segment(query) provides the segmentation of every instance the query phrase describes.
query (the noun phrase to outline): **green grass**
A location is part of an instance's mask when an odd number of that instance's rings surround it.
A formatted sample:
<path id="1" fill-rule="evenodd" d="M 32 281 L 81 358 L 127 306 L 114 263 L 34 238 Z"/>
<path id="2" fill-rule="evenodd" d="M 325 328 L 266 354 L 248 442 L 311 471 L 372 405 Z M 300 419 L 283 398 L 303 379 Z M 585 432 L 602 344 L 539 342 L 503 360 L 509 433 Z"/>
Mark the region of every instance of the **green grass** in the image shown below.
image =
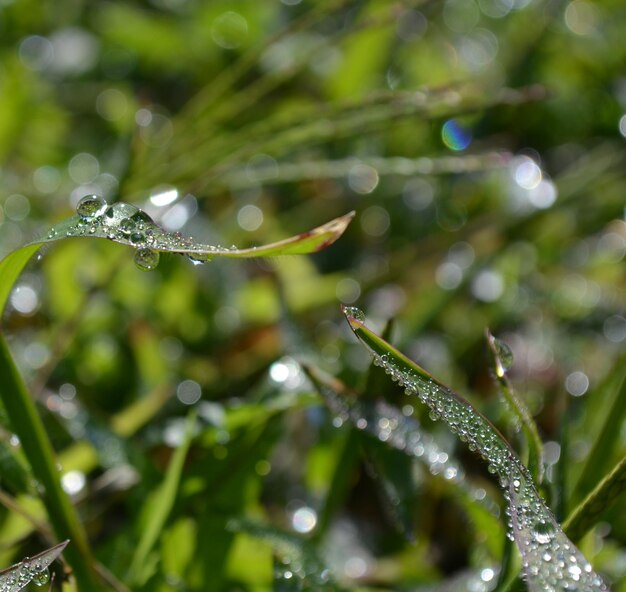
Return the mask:
<path id="1" fill-rule="evenodd" d="M 164 0 L 112 2 L 5 2 L 0 9 L 0 341 L 0 568 L 70 539 L 53 571 L 52 590 L 168 592 L 303 590 L 525 590 L 546 578 L 530 548 L 535 520 L 554 529 L 553 544 L 573 544 L 614 592 L 626 592 L 624 494 L 625 244 L 624 8 L 615 0 L 561 3 L 347 0 L 289 2 Z M 450 414 L 434 422 L 426 406 L 388 379 L 346 327 L 338 304 L 367 309 L 369 325 L 354 327 L 409 371 L 435 384 L 458 406 L 495 447 L 478 457 L 449 430 Z M 493 450 L 510 459 L 492 475 L 486 468 Z M 484 336 L 487 327 L 515 356 L 510 370 L 498 342 Z M 503 486 L 509 469 L 519 477 L 519 492 Z M 507 539 L 507 508 L 517 528 L 515 542 Z M 81 196 L 97 193 L 108 202 L 81 202 Z M 528 585 L 518 578 L 527 562 Z M 532 512 L 520 511 L 522 493 Z"/>

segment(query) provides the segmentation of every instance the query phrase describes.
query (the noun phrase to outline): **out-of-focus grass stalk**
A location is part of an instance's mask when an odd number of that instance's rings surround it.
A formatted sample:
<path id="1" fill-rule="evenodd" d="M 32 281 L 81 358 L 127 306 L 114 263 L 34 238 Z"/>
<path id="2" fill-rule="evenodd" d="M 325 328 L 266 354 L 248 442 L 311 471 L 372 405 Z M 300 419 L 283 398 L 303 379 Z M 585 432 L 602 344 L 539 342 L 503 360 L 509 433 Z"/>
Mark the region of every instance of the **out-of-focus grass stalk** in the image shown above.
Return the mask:
<path id="1" fill-rule="evenodd" d="M 621 460 L 598 484 L 572 513 L 563 524 L 563 528 L 567 535 L 575 542 L 584 536 L 589 529 L 600 520 L 603 513 L 607 511 L 626 490 L 626 455 Z"/>
<path id="2" fill-rule="evenodd" d="M 33 474 L 43 489 L 42 500 L 46 508 L 50 522 L 59 540 L 70 539 L 65 555 L 73 571 L 78 589 L 96 592 L 104 590 L 94 570 L 94 561 L 85 532 L 78 516 L 67 495 L 62 489 L 54 451 L 46 433 L 40 417 L 13 360 L 4 336 L 0 333 L 0 395 L 13 429 L 19 438 L 26 457 L 30 463 Z"/>

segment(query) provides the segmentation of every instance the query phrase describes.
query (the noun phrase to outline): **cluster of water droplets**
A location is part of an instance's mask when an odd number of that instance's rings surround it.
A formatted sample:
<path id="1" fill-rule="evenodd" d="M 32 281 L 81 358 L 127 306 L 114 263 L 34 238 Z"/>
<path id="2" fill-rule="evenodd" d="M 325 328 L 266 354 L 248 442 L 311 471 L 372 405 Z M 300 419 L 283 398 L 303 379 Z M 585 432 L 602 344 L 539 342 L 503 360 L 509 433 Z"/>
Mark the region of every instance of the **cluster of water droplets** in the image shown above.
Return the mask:
<path id="1" fill-rule="evenodd" d="M 87 195 L 78 202 L 76 209 L 77 216 L 51 228 L 45 240 L 54 240 L 64 237 L 90 236 L 112 240 L 135 248 L 135 263 L 140 269 L 148 271 L 155 269 L 159 262 L 159 251 L 165 251 L 184 254 L 194 263 L 204 263 L 211 260 L 215 254 L 232 252 L 233 249 L 199 243 L 178 233 L 169 233 L 161 228 L 143 211 L 134 205 L 120 202 L 109 205 L 102 197 L 95 195 Z"/>
<path id="2" fill-rule="evenodd" d="M 14 565 L 7 569 L 0 572 L 0 592 L 17 592 L 25 588 L 28 584 L 32 583 L 37 586 L 45 586 L 50 580 L 50 574 L 48 567 L 59 554 L 58 547 L 55 548 L 31 558 L 25 558 L 19 563 Z"/>
<path id="3" fill-rule="evenodd" d="M 401 354 L 392 354 L 380 345 L 380 351 L 367 328 L 351 325 L 357 336 L 373 357 L 374 363 L 380 366 L 411 395 L 417 395 L 431 410 L 430 415 L 433 420 L 441 419 L 472 450 L 476 451 L 488 462 L 488 470 L 498 478 L 509 505 L 509 536 L 516 541 L 522 555 L 526 577 L 531 590 L 544 591 L 600 592 L 608 590 L 600 577 L 594 573 L 589 563 L 563 532 L 548 507 L 538 493 L 529 472 L 495 427 L 481 414 L 447 387 L 437 382 L 424 371 L 420 372 L 406 361 Z M 360 310 L 351 307 L 343 310 L 348 317 L 363 323 L 366 315 Z"/>
<path id="4" fill-rule="evenodd" d="M 599 576 L 593 571 L 592 566 L 565 534 L 537 492 L 534 485 L 527 474 L 517 474 L 511 480 L 508 496 L 512 533 L 522 556 L 525 575 L 531 591 L 607 592 L 608 588 Z"/>
<path id="5" fill-rule="evenodd" d="M 379 440 L 417 460 L 425 466 L 432 475 L 441 477 L 457 485 L 471 497 L 486 507 L 488 511 L 497 516 L 499 512 L 498 505 L 489 498 L 477 495 L 473 487 L 467 482 L 463 468 L 446 452 L 439 446 L 432 436 L 423 430 L 419 422 L 414 418 L 406 415 L 399 409 L 385 402 L 379 401 L 375 403 L 355 401 L 348 401 L 345 397 L 341 397 L 324 385 L 320 385 L 320 391 L 330 409 L 336 415 L 335 424 L 349 422 L 356 427 L 374 436 Z"/>

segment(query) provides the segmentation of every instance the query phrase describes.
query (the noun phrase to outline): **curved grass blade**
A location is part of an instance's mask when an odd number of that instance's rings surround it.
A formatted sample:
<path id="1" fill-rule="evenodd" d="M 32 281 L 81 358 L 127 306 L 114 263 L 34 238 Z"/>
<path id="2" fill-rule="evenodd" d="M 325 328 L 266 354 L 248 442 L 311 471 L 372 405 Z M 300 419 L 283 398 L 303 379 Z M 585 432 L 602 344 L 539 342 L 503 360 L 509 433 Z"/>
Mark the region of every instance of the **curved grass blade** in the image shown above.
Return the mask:
<path id="1" fill-rule="evenodd" d="M 133 205 L 121 202 L 108 206 L 104 200 L 96 196 L 86 196 L 77 206 L 78 215 L 64 221 L 51 229 L 43 242 L 48 242 L 67 237 L 86 237 L 105 238 L 137 249 L 136 262 L 140 265 L 144 262 L 144 268 L 151 269 L 158 263 L 158 252 L 167 252 L 185 255 L 197 262 L 209 261 L 215 257 L 238 258 L 266 257 L 273 256 L 311 253 L 324 249 L 340 237 L 354 216 L 354 211 L 311 230 L 277 242 L 257 247 L 241 249 L 209 245 L 163 230 L 144 212 Z M 150 266 L 150 252 L 156 261 Z"/>
<path id="2" fill-rule="evenodd" d="M 39 585 L 44 585 L 49 577 L 48 566 L 59 557 L 69 542 L 69 539 L 32 557 L 23 559 L 22 561 L 6 569 L 0 571 L 0 592 L 17 592 L 25 588 L 30 582 L 34 582 Z"/>
<path id="3" fill-rule="evenodd" d="M 563 524 L 564 531 L 574 540 L 582 538 L 591 527 L 598 522 L 601 517 L 626 491 L 626 455 L 579 505 Z"/>
<path id="4" fill-rule="evenodd" d="M 528 462 L 531 473 L 538 483 L 542 483 L 544 470 L 543 461 L 543 445 L 536 425 L 526 405 L 517 397 L 508 378 L 507 372 L 513 362 L 513 356 L 508 346 L 494 337 L 489 330 L 486 330 L 486 337 L 494 362 L 494 373 L 502 394 L 514 413 L 521 425 L 525 435 L 528 448 Z"/>
<path id="5" fill-rule="evenodd" d="M 349 422 L 358 430 L 366 433 L 375 440 L 406 455 L 410 460 L 420 462 L 435 478 L 441 478 L 455 485 L 462 504 L 472 516 L 477 521 L 489 532 L 499 529 L 500 522 L 496 517 L 501 513 L 498 505 L 489 495 L 479 496 L 474 487 L 466 480 L 463 468 L 451 455 L 440 447 L 429 433 L 425 431 L 415 418 L 406 415 L 388 402 L 367 400 L 356 400 L 349 398 L 345 386 L 336 379 L 326 379 L 320 372 L 313 368 L 307 368 L 307 374 L 331 411 L 335 416 L 335 421 Z M 402 489 L 406 476 L 394 483 L 388 481 L 393 477 L 384 470 L 388 467 L 382 466 L 380 472 L 383 479 L 383 490 L 389 486 Z M 405 503 L 404 498 L 399 498 L 396 492 L 392 491 L 392 510 L 410 514 L 409 509 L 403 507 Z M 400 525 L 404 527 L 411 522 L 400 520 Z M 494 554 L 498 551 L 494 548 Z"/>
<path id="6" fill-rule="evenodd" d="M 44 243 L 52 242 L 68 237 L 85 237 L 104 238 L 135 248 L 135 261 L 142 270 L 153 270 L 158 264 L 160 251 L 184 255 L 195 263 L 204 263 L 216 257 L 240 258 L 266 257 L 312 253 L 322 250 L 337 240 L 343 233 L 355 215 L 354 211 L 304 233 L 270 244 L 243 249 L 221 247 L 205 244 L 181 236 L 177 233 L 169 233 L 162 229 L 144 212 L 133 205 L 121 202 L 108 206 L 104 200 L 97 196 L 85 196 L 77 207 L 78 214 L 52 227 L 46 237 L 13 251 L 0 262 L 0 318 L 5 308 L 12 289 L 20 274 L 30 259 Z"/>
<path id="7" fill-rule="evenodd" d="M 487 461 L 489 471 L 497 476 L 509 505 L 511 520 L 509 527 L 522 556 L 527 583 L 531 592 L 550 590 L 576 590 L 580 592 L 603 592 L 609 590 L 589 563 L 564 533 L 536 489 L 529 472 L 497 429 L 465 400 L 437 380 L 365 326 L 363 313 L 354 307 L 343 307 L 343 311 L 353 332 L 374 358 L 374 362 L 382 366 L 393 379 L 406 388 L 407 394 L 417 395 L 431 410 L 431 418 L 443 420 L 449 428 Z"/>

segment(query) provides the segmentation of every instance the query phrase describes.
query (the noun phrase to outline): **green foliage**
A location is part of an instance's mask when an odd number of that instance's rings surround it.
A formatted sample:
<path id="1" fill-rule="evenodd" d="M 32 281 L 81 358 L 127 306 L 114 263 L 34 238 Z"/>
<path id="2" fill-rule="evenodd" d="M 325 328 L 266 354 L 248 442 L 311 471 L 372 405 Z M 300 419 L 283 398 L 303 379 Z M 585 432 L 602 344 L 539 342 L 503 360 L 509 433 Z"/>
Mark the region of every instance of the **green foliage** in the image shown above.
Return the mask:
<path id="1" fill-rule="evenodd" d="M 307 590 L 522 590 L 520 557 L 532 567 L 537 560 L 507 539 L 506 509 L 497 480 L 439 421 L 374 366 L 340 319 L 339 303 L 365 307 L 374 330 L 472 403 L 468 417 L 481 417 L 521 475 L 520 486 L 564 545 L 566 534 L 614 592 L 626 592 L 624 492 L 625 277 L 624 152 L 624 6 L 615 0 L 554 2 L 489 0 L 147 1 L 0 2 L 0 296 L 2 353 L 0 363 L 0 566 L 10 565 L 63 539 L 72 539 L 63 554 L 74 575 L 54 578 L 52 590 L 228 591 Z M 516 504 L 512 504 L 519 546 L 534 537 Z M 513 351 L 514 363 L 509 370 L 496 341 L 483 342 L 486 326 Z M 108 202 L 102 213 L 95 202 L 78 202 L 95 193 Z"/>

